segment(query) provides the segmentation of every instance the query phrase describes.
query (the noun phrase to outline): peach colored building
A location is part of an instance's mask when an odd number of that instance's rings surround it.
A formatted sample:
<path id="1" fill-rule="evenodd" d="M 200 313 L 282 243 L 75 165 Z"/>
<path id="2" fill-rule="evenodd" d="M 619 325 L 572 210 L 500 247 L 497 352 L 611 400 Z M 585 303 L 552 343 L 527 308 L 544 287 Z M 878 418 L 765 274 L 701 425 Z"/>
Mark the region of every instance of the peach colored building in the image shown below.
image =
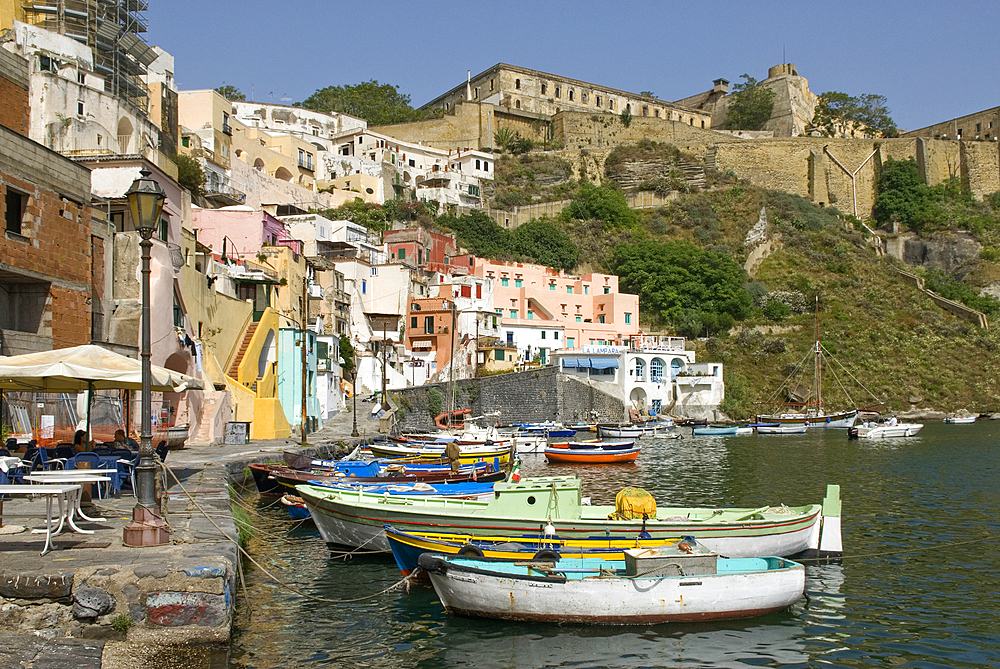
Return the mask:
<path id="1" fill-rule="evenodd" d="M 637 295 L 618 293 L 618 276 L 595 273 L 575 276 L 545 266 L 520 263 L 503 263 L 476 257 L 473 275 L 493 281 L 494 310 L 501 318 L 501 336 L 517 347 L 523 360 L 528 363 L 534 359 L 545 365 L 548 351 L 565 348 L 569 349 L 598 345 L 622 345 L 639 332 L 638 321 L 639 304 Z"/>

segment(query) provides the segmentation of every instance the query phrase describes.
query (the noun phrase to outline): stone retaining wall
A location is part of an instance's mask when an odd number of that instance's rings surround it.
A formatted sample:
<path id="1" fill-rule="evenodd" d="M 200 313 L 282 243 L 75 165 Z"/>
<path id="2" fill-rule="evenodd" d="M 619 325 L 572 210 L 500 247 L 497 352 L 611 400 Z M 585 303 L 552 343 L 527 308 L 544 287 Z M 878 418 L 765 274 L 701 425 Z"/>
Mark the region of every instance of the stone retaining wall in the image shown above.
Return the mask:
<path id="1" fill-rule="evenodd" d="M 504 423 L 555 421 L 569 423 L 587 420 L 590 410 L 597 411 L 602 420 L 616 421 L 625 419 L 625 408 L 621 400 L 591 385 L 561 373 L 555 366 L 455 382 L 455 408 L 469 408 L 474 416 L 500 411 L 500 421 Z M 449 410 L 447 382 L 402 390 L 395 392 L 398 416 L 397 429 L 402 432 L 433 430 L 434 426 L 431 404 L 436 392 L 441 402 L 441 411 Z"/>

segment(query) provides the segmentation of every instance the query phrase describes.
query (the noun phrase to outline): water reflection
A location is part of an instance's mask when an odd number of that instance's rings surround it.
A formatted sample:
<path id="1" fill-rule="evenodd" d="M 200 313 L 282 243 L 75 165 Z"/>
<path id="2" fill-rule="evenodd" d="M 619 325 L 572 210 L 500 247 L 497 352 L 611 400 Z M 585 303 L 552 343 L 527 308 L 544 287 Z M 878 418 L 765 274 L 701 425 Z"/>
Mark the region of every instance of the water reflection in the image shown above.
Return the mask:
<path id="1" fill-rule="evenodd" d="M 421 587 L 338 604 L 315 603 L 290 592 L 248 565 L 250 607 L 240 604 L 232 656 L 233 666 L 266 669 L 281 667 L 640 667 L 681 665 L 693 667 L 844 667 L 897 666 L 1000 667 L 1000 636 L 996 624 L 996 583 L 1000 581 L 1000 561 L 995 550 L 1000 502 L 995 491 L 995 446 L 1000 423 L 958 427 L 931 424 L 905 444 L 850 442 L 839 431 L 767 438 L 686 439 L 643 442 L 644 451 L 634 466 L 549 466 L 541 456 L 526 456 L 522 470 L 527 474 L 579 473 L 595 503 L 611 503 L 619 489 L 632 485 L 650 490 L 661 504 L 717 506 L 818 503 L 828 482 L 843 486 L 845 558 L 842 565 L 807 565 L 806 598 L 782 614 L 735 623 L 616 628 L 503 623 L 446 616 L 431 589 Z M 311 595 L 337 600 L 369 597 L 399 580 L 394 563 L 386 558 L 333 559 L 311 525 L 292 529 L 283 510 L 262 500 L 257 516 L 262 532 L 251 546 L 258 560 Z"/>

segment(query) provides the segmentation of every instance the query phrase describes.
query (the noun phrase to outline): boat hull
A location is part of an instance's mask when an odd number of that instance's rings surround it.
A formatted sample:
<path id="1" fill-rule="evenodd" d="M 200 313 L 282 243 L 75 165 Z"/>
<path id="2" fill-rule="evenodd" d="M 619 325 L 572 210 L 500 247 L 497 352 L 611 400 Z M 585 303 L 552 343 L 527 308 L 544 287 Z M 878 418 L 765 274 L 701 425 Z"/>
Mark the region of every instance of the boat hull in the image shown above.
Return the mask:
<path id="1" fill-rule="evenodd" d="M 709 427 L 693 428 L 693 435 L 698 436 L 736 436 L 738 433 L 738 428 L 734 426 L 735 427 Z"/>
<path id="2" fill-rule="evenodd" d="M 756 558 L 735 561 L 759 570 L 687 576 L 570 578 L 557 575 L 545 576 L 525 565 L 514 575 L 492 569 L 489 561 L 456 558 L 448 559 L 428 554 L 421 557 L 420 566 L 428 571 L 432 584 L 446 610 L 450 613 L 468 616 L 523 621 L 612 625 L 692 622 L 741 619 L 781 611 L 802 598 L 805 583 L 804 566 L 778 558 Z M 560 560 L 555 564 L 556 570 L 566 563 L 589 562 Z M 622 563 L 606 562 L 609 567 Z"/>
<path id="3" fill-rule="evenodd" d="M 777 434 L 781 435 L 786 434 L 805 434 L 809 426 L 806 424 L 792 424 L 790 425 L 766 426 L 758 426 L 755 428 L 758 434 Z"/>
<path id="4" fill-rule="evenodd" d="M 621 427 L 603 426 L 599 425 L 597 429 L 600 438 L 620 438 L 633 439 L 642 437 L 645 433 L 643 427 Z M 661 431 L 668 432 L 667 427 Z"/>
<path id="5" fill-rule="evenodd" d="M 677 540 L 639 540 L 633 537 L 599 537 L 588 539 L 565 539 L 561 537 L 537 533 L 533 536 L 508 536 L 486 537 L 464 534 L 432 533 L 407 533 L 387 525 L 386 533 L 394 558 L 403 576 L 408 575 L 417 568 L 419 556 L 427 552 L 450 555 L 471 554 L 494 559 L 513 560 L 525 560 L 534 558 L 540 551 L 554 551 L 562 557 L 570 556 L 614 560 L 624 560 L 623 551 L 634 548 L 657 548 L 675 544 Z"/>
<path id="6" fill-rule="evenodd" d="M 867 439 L 901 438 L 915 436 L 923 426 L 923 424 L 915 424 L 901 423 L 894 426 L 881 426 L 869 427 L 859 426 L 851 428 L 849 435 L 850 438 Z"/>
<path id="7" fill-rule="evenodd" d="M 638 458 L 640 447 L 635 447 L 619 449 L 595 447 L 587 448 L 571 448 L 548 448 L 543 451 L 548 462 L 558 463 L 593 464 L 628 463 L 634 462 Z"/>
<path id="8" fill-rule="evenodd" d="M 608 520 L 615 506 L 581 506 L 579 481 L 573 477 L 548 477 L 539 479 L 524 479 L 518 483 L 495 483 L 495 498 L 486 502 L 435 498 L 387 497 L 352 491 L 335 491 L 307 485 L 296 486 L 296 494 L 304 499 L 321 535 L 328 545 L 387 552 L 389 548 L 383 527 L 388 524 L 408 532 L 457 532 L 488 536 L 536 534 L 543 525 L 551 523 L 559 535 L 566 538 L 587 538 L 606 534 L 637 537 L 644 531 L 653 539 L 679 539 L 690 535 L 711 550 L 732 557 L 754 557 L 764 555 L 790 556 L 819 547 L 822 516 L 820 504 L 797 507 L 763 507 L 759 509 L 718 509 L 662 507 L 657 510 L 658 519 Z"/>
<path id="9" fill-rule="evenodd" d="M 803 414 L 760 415 L 755 418 L 757 423 L 778 423 L 782 425 L 805 425 L 807 422 L 810 429 L 846 429 L 853 426 L 858 416 L 858 410 L 852 410 L 833 414 L 808 415 Z"/>
<path id="10" fill-rule="evenodd" d="M 977 419 L 977 416 L 960 416 L 958 417 L 947 417 L 944 419 L 944 423 L 949 424 L 968 424 L 975 423 Z"/>

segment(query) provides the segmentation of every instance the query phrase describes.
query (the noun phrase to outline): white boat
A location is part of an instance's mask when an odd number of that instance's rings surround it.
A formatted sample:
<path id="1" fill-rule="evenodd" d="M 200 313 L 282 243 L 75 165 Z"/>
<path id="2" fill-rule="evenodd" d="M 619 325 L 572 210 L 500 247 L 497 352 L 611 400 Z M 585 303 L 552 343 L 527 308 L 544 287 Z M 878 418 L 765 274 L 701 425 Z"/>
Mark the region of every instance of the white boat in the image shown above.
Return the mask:
<path id="1" fill-rule="evenodd" d="M 978 415 L 969 413 L 966 411 L 959 411 L 949 415 L 943 419 L 945 424 L 970 424 L 976 422 Z"/>
<path id="2" fill-rule="evenodd" d="M 736 429 L 736 436 L 748 436 L 753 434 L 754 430 L 752 427 L 746 426 L 738 426 Z"/>
<path id="3" fill-rule="evenodd" d="M 855 426 L 849 429 L 849 438 L 856 439 L 873 439 L 906 437 L 915 436 L 923 426 L 923 424 L 911 423 L 895 423 L 890 421 L 886 422 L 872 423 Z"/>
<path id="4" fill-rule="evenodd" d="M 741 619 L 783 610 L 803 597 L 806 572 L 801 564 L 778 557 L 720 559 L 714 552 L 688 554 L 673 546 L 649 549 L 641 548 L 625 551 L 623 560 L 603 560 L 599 558 L 558 558 L 557 552 L 525 562 L 424 553 L 418 557 L 418 565 L 427 572 L 442 604 L 449 613 L 478 617 L 541 622 L 600 624 L 648 624 Z"/>
<path id="5" fill-rule="evenodd" d="M 808 423 L 798 424 L 779 424 L 775 425 L 757 425 L 755 428 L 758 434 L 805 434 L 809 425 Z"/>
<path id="6" fill-rule="evenodd" d="M 645 433 L 644 427 L 636 425 L 598 425 L 597 429 L 599 438 L 624 438 L 633 439 L 642 437 Z"/>
<path id="7" fill-rule="evenodd" d="M 543 434 L 527 434 L 515 432 L 511 435 L 510 439 L 514 442 L 517 454 L 528 453 L 543 453 L 547 445 L 547 437 Z"/>

